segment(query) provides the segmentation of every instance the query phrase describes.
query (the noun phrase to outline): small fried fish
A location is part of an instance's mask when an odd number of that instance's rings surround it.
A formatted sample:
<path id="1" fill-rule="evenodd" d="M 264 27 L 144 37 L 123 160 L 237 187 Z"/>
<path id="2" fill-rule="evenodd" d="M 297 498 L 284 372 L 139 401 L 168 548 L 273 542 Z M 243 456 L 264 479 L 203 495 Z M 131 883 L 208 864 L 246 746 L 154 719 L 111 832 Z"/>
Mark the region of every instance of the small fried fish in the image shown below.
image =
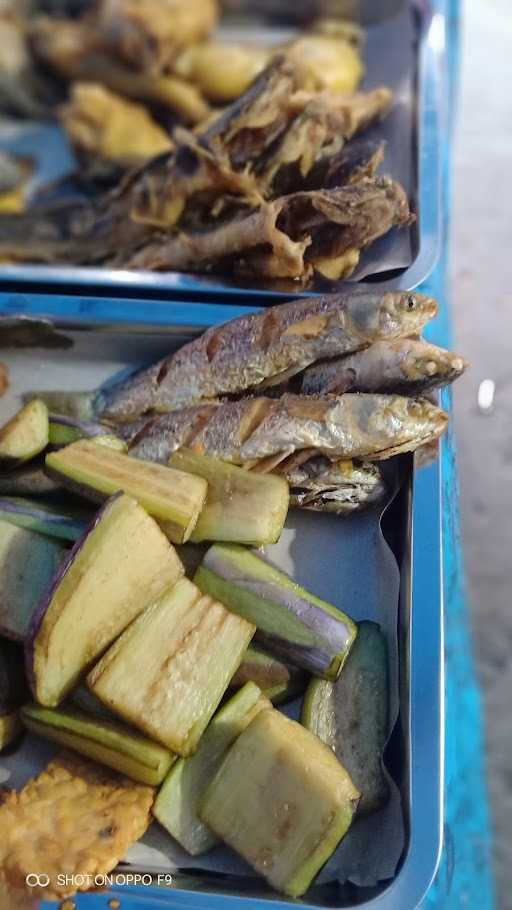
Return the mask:
<path id="1" fill-rule="evenodd" d="M 372 392 L 394 392 L 399 394 L 418 395 L 430 389 L 446 386 L 461 376 L 467 365 L 463 358 L 456 354 L 421 340 L 400 339 L 389 341 L 377 341 L 364 350 L 344 357 L 316 364 L 306 369 L 302 377 L 300 393 L 308 395 L 342 394 L 349 391 Z"/>
<path id="2" fill-rule="evenodd" d="M 199 402 L 256 387 L 266 379 L 293 375 L 318 359 L 356 351 L 379 339 L 393 339 L 420 332 L 427 322 L 437 314 L 437 305 L 433 298 L 417 293 L 355 290 L 349 292 L 296 301 L 268 308 L 261 313 L 246 315 L 207 330 L 204 334 L 161 361 L 110 390 L 98 396 L 97 409 L 105 418 L 123 422 L 150 411 L 173 411 Z"/>
<path id="3" fill-rule="evenodd" d="M 440 436 L 447 429 L 448 415 L 428 400 L 376 394 L 350 393 L 338 397 L 318 398 L 286 394 L 280 399 L 261 397 L 223 403 L 213 409 L 211 415 L 187 441 L 187 446 L 194 451 L 251 468 L 264 460 L 272 459 L 274 466 L 296 452 L 306 450 L 312 454 L 323 454 L 332 460 L 365 458 L 372 461 L 383 460 L 400 453 L 412 451 Z M 169 454 L 180 447 L 179 438 L 170 431 L 167 416 L 149 420 L 146 429 L 139 432 L 135 442 L 130 448 L 130 454 L 149 460 Z"/>
<path id="4" fill-rule="evenodd" d="M 310 510 L 345 515 L 368 508 L 382 501 L 386 494 L 387 488 L 379 468 L 374 463 L 345 461 L 332 462 L 324 456 L 316 456 L 299 465 L 287 467 L 285 462 L 276 469 L 286 478 L 290 486 L 290 502 L 292 506 Z"/>

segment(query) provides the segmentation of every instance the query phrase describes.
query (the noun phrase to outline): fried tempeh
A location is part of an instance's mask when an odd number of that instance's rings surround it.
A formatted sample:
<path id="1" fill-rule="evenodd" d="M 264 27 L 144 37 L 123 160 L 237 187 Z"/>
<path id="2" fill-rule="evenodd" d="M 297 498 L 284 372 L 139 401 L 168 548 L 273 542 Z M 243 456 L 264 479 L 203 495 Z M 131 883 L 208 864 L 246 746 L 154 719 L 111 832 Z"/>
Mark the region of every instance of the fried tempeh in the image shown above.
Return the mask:
<path id="1" fill-rule="evenodd" d="M 154 788 L 133 782 L 92 762 L 64 753 L 50 763 L 44 771 L 26 784 L 19 793 L 12 791 L 0 807 L 0 827 L 2 834 L 0 845 L 0 867 L 4 880 L 12 887 L 24 888 L 27 875 L 36 870 L 49 876 L 49 887 L 31 889 L 31 893 L 44 898 L 70 896 L 77 889 L 70 883 L 72 875 L 83 876 L 78 890 L 87 890 L 94 886 L 94 875 L 103 876 L 114 868 L 130 846 L 144 834 L 150 822 L 150 812 L 154 797 Z"/>

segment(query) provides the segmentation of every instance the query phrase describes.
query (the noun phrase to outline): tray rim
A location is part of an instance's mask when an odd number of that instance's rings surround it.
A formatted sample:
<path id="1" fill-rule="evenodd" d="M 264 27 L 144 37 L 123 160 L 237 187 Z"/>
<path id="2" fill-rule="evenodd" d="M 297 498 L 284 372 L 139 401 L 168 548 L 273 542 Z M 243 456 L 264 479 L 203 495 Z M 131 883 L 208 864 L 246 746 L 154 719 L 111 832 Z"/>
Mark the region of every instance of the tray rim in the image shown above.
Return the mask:
<path id="1" fill-rule="evenodd" d="M 357 905 L 365 910 L 392 910 L 417 908 L 434 878 L 440 859 L 442 843 L 444 776 L 443 558 L 442 531 L 442 453 L 435 463 L 414 473 L 412 494 L 410 591 L 406 590 L 411 616 L 408 645 L 410 683 L 407 705 L 407 756 L 409 761 L 408 812 L 410 823 L 407 853 L 394 880 L 377 896 Z M 143 910 L 152 906 L 170 910 L 187 907 L 191 910 L 242 910 L 247 907 L 256 910 L 282 910 L 286 907 L 301 906 L 306 910 L 318 910 L 319 904 L 295 903 L 279 899 L 256 898 L 185 890 L 178 887 L 167 890 L 146 887 L 142 889 L 122 887 L 103 894 L 77 895 L 74 899 L 78 910 L 104 910 L 109 899 L 120 899 L 125 910 Z M 192 325 L 195 330 L 207 325 L 222 322 L 246 312 L 246 308 L 213 304 L 197 304 L 202 321 Z M 98 331 L 98 320 L 91 321 L 84 307 L 73 319 L 73 329 Z M 191 327 L 190 308 L 186 303 L 174 303 L 177 328 Z M 137 332 L 139 326 L 124 320 L 117 326 L 106 320 L 101 325 L 104 331 Z M 57 331 L 70 329 L 70 321 L 63 314 L 63 318 L 48 320 Z M 162 335 L 162 324 L 148 322 L 144 329 Z M 30 300 L 17 316 L 24 321 L 30 313 Z M 40 908 L 55 909 L 56 903 L 43 902 Z M 167 330 L 172 331 L 172 325 L 167 318 Z M 17 318 L 11 310 L 9 318 Z"/>
<path id="2" fill-rule="evenodd" d="M 441 175 L 442 147 L 440 112 L 445 58 L 445 46 L 439 39 L 439 14 L 434 10 L 445 4 L 446 0 L 409 0 L 413 15 L 419 16 L 417 119 L 417 147 L 415 157 L 418 174 L 418 193 L 419 245 L 414 261 L 397 275 L 376 282 L 381 289 L 413 289 L 429 277 L 439 260 L 441 250 L 442 216 Z M 72 295 L 80 294 L 83 287 L 93 288 L 113 303 L 122 296 L 125 289 L 143 296 L 147 292 L 164 297 L 171 293 L 200 296 L 218 295 L 266 297 L 274 302 L 293 296 L 312 296 L 316 291 L 294 291 L 262 290 L 232 283 L 222 285 L 222 276 L 211 278 L 191 273 L 158 273 L 83 267 L 1 264 L 0 269 L 0 292 L 5 285 L 11 285 L 22 291 L 36 284 L 45 284 L 54 293 L 64 291 Z M 321 292 L 340 290 L 342 282 L 326 283 Z M 368 284 L 364 282 L 352 282 L 351 287 Z"/>

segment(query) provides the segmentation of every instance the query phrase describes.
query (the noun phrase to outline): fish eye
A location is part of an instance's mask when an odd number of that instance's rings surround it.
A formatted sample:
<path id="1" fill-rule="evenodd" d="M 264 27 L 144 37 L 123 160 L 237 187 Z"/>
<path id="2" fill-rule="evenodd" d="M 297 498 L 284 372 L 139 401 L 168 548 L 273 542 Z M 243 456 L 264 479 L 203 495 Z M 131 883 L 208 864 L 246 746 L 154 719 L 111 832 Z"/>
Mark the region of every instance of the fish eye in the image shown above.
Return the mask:
<path id="1" fill-rule="evenodd" d="M 413 310 L 416 306 L 417 302 L 417 300 L 415 296 L 411 294 L 412 295 L 408 295 L 407 300 L 407 306 L 409 310 Z"/>

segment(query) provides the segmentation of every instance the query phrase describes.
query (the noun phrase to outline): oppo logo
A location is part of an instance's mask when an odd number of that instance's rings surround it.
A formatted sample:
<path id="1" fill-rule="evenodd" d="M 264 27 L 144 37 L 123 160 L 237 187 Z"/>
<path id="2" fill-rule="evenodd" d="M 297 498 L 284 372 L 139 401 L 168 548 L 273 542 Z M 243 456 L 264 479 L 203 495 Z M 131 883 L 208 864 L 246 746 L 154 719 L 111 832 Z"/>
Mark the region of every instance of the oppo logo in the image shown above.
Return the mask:
<path id="1" fill-rule="evenodd" d="M 42 873 L 43 874 L 29 873 L 26 877 L 26 886 L 32 888 L 36 887 L 40 887 L 45 888 L 50 884 L 50 879 L 49 875 Z"/>

